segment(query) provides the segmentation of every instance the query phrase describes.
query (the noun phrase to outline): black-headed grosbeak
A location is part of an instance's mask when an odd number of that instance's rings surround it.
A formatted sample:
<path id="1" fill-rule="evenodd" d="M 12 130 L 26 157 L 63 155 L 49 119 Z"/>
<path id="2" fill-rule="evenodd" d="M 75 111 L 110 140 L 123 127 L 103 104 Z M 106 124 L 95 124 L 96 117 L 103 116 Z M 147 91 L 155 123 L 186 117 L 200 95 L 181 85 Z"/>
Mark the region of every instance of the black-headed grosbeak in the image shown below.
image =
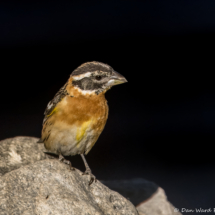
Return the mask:
<path id="1" fill-rule="evenodd" d="M 95 176 L 92 173 L 83 155 L 88 153 L 94 145 L 105 126 L 108 115 L 108 106 L 105 97 L 105 92 L 113 86 L 119 84 L 127 82 L 127 80 L 120 74 L 113 70 L 113 68 L 106 64 L 98 62 L 88 62 L 83 64 L 73 71 L 65 85 L 60 89 L 52 100 L 48 104 L 44 114 L 43 126 L 41 138 L 39 142 L 43 142 L 47 150 L 51 152 L 59 155 L 59 160 L 71 166 L 72 169 L 71 162 L 67 160 L 62 156 L 66 156 L 80 154 L 84 162 L 86 169 L 85 174 L 89 174 L 91 177 L 90 184 L 95 180 Z"/>

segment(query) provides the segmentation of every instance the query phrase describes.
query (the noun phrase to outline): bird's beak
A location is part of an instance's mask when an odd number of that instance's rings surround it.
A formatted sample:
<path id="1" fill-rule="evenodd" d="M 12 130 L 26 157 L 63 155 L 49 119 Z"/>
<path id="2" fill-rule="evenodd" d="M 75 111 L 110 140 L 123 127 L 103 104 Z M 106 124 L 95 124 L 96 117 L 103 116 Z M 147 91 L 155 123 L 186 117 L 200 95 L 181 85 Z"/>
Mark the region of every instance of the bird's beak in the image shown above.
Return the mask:
<path id="1" fill-rule="evenodd" d="M 123 76 L 119 73 L 115 71 L 114 71 L 111 77 L 110 76 L 110 81 L 109 79 L 108 84 L 113 86 L 114 85 L 123 84 L 121 83 L 126 83 L 127 81 L 124 76 Z"/>

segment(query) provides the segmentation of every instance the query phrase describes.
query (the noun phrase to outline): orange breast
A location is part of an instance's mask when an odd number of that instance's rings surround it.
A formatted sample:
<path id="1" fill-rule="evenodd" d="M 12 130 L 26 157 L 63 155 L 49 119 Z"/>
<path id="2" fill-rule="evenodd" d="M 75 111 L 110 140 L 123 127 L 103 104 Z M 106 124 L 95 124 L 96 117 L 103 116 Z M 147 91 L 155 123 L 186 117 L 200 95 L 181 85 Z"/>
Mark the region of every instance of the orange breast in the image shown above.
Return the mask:
<path id="1" fill-rule="evenodd" d="M 58 103 L 56 107 L 56 112 L 46 121 L 52 124 L 50 128 L 43 131 L 43 136 L 47 136 L 47 131 L 49 130 L 53 131 L 55 127 L 55 134 L 51 135 L 46 144 L 48 149 L 51 150 L 52 146 L 54 143 L 56 138 L 57 132 L 63 133 L 64 130 L 74 130 L 76 127 L 78 133 L 75 134 L 73 133 L 67 135 L 74 135 L 76 139 L 77 143 L 69 141 L 63 142 L 63 139 L 61 139 L 61 145 L 76 144 L 79 148 L 78 142 L 81 141 L 82 133 L 87 132 L 87 128 L 81 129 L 89 122 L 90 127 L 90 131 L 94 133 L 88 144 L 86 141 L 86 151 L 88 152 L 96 142 L 104 127 L 106 123 L 108 115 L 108 107 L 107 102 L 105 98 L 104 93 L 100 93 L 99 95 L 93 94 L 88 94 L 84 95 L 80 93 L 77 89 L 68 84 L 67 90 L 70 95 L 65 96 L 62 101 Z M 80 132 L 78 131 L 80 127 Z"/>
<path id="2" fill-rule="evenodd" d="M 75 124 L 78 126 L 89 120 L 98 120 L 99 125 L 94 125 L 97 127 L 101 127 L 104 122 L 105 124 L 107 119 L 108 113 L 108 109 L 107 102 L 104 96 L 104 94 L 100 95 L 97 95 L 89 97 L 84 97 L 82 96 L 78 97 L 74 97 L 66 96 L 63 100 L 63 101 L 58 104 L 57 109 L 56 117 L 60 117 L 57 119 L 63 121 L 69 125 L 73 125 Z"/>

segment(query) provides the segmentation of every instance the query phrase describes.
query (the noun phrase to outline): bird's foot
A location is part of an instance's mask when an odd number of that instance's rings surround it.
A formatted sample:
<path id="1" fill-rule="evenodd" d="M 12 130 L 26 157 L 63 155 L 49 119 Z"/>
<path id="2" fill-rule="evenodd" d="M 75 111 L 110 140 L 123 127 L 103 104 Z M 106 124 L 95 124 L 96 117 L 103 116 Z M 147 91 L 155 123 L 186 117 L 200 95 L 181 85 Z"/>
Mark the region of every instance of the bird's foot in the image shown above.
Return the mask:
<path id="1" fill-rule="evenodd" d="M 91 179 L 90 177 L 89 185 L 89 187 L 92 183 L 97 181 L 96 177 L 93 175 L 90 169 L 88 169 L 81 175 L 90 175 Z"/>
<path id="2" fill-rule="evenodd" d="M 75 170 L 74 166 L 73 168 L 71 162 L 70 161 L 65 159 L 62 155 L 59 155 L 59 161 L 64 163 L 68 165 L 69 165 L 70 170 Z"/>

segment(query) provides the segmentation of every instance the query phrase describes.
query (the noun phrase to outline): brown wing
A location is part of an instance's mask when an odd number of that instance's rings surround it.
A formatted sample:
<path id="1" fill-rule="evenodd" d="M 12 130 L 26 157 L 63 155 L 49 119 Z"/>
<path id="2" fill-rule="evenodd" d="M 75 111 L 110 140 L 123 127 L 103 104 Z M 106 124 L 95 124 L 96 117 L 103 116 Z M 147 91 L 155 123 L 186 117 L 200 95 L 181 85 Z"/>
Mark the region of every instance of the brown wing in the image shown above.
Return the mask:
<path id="1" fill-rule="evenodd" d="M 66 88 L 68 84 L 66 83 L 56 94 L 53 99 L 49 102 L 44 113 L 45 117 L 44 116 L 43 125 L 51 115 L 51 114 L 58 103 L 67 95 L 68 95 L 68 93 L 66 89 Z"/>

